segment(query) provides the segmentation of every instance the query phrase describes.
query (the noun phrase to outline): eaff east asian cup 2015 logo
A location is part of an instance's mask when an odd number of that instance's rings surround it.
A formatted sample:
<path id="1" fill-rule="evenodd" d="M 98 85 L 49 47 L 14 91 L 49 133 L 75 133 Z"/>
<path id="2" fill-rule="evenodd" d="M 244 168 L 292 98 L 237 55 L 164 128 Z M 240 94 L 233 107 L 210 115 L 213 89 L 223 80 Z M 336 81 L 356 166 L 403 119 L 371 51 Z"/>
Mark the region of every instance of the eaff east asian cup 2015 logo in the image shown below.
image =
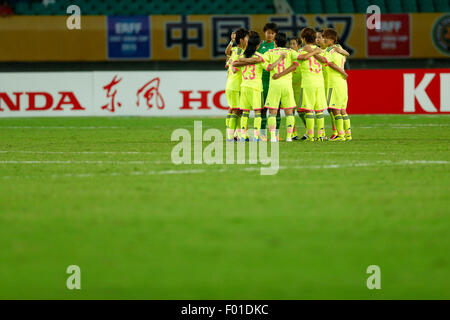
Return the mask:
<path id="1" fill-rule="evenodd" d="M 447 55 L 450 55 L 450 15 L 448 14 L 439 18 L 435 23 L 433 27 L 432 33 L 432 37 L 435 47 L 441 52 Z"/>

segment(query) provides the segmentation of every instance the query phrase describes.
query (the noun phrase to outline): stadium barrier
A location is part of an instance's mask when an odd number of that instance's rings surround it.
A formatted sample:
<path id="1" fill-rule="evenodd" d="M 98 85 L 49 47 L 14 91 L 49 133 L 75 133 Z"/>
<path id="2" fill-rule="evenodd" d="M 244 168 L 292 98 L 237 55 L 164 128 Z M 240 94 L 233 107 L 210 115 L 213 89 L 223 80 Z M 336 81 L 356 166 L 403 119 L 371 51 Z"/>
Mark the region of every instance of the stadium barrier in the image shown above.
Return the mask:
<path id="1" fill-rule="evenodd" d="M 277 23 L 282 31 L 289 36 L 298 35 L 303 27 L 308 26 L 323 29 L 332 26 L 338 31 L 341 43 L 351 54 L 352 58 L 362 59 L 369 58 L 445 58 L 450 56 L 447 31 L 450 26 L 450 13 L 405 13 L 401 14 L 381 14 L 381 30 L 367 30 L 366 25 L 366 14 L 316 14 L 294 15 L 166 15 L 119 17 L 93 16 L 81 16 L 81 30 L 67 30 L 65 16 L 15 16 L 0 20 L 0 61 L 86 61 L 131 60 L 177 61 L 194 60 L 224 60 L 224 51 L 231 33 L 239 27 L 250 28 L 262 33 L 262 26 L 269 21 Z"/>
<path id="2" fill-rule="evenodd" d="M 186 71 L 126 72 L 62 72 L 40 73 L 0 73 L 0 117 L 69 116 L 224 116 L 228 106 L 225 95 L 226 71 Z M 400 69 L 396 70 L 349 70 L 349 97 L 348 112 L 354 114 L 385 114 L 422 113 L 437 114 L 450 113 L 450 69 Z"/>

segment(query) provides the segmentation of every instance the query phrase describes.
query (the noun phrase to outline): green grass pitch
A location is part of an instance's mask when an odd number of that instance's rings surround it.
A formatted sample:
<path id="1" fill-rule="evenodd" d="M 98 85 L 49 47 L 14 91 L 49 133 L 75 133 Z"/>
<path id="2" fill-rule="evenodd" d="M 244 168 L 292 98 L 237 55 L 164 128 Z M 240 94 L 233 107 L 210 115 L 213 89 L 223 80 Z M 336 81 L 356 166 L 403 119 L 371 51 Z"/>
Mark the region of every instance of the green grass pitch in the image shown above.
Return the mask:
<path id="1" fill-rule="evenodd" d="M 371 299 L 450 299 L 450 263 L 449 168 L 450 116 L 373 116 L 351 116 L 354 141 L 342 143 L 280 143 L 280 170 L 275 176 L 263 176 L 255 169 L 261 165 L 173 165 L 169 156 L 176 142 L 170 142 L 171 132 L 177 128 L 193 129 L 194 118 L 69 118 L 0 119 L 0 299 Z M 81 290 L 68 290 L 66 268 L 73 264 L 81 267 Z M 366 267 L 377 264 L 381 269 L 381 290 L 368 290 Z M 224 119 L 204 118 L 203 128 L 224 128 Z"/>

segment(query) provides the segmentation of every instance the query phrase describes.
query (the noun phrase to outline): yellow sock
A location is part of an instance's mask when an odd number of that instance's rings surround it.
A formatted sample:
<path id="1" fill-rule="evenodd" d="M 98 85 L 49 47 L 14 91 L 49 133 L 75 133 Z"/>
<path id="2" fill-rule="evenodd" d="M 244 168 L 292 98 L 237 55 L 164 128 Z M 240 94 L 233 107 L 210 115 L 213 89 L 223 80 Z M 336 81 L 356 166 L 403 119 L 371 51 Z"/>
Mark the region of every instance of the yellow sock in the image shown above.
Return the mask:
<path id="1" fill-rule="evenodd" d="M 286 121 L 287 135 L 286 137 L 288 138 L 292 138 L 295 125 L 295 117 L 292 115 L 290 115 L 286 117 Z"/>
<path id="2" fill-rule="evenodd" d="M 270 131 L 271 137 L 272 138 L 276 137 L 276 115 L 269 115 L 267 122 L 268 127 Z"/>
<path id="3" fill-rule="evenodd" d="M 245 112 L 242 113 L 240 124 L 241 128 L 241 136 L 242 138 L 246 138 L 247 136 L 248 120 L 249 114 L 250 113 L 245 111 Z"/>
<path id="4" fill-rule="evenodd" d="M 346 114 L 342 116 L 343 118 L 344 130 L 346 135 L 351 136 L 351 134 L 350 119 L 348 115 L 349 114 Z"/>
<path id="5" fill-rule="evenodd" d="M 241 116 L 237 116 L 236 123 L 236 127 L 235 136 L 237 136 L 239 140 L 241 136 L 241 124 L 240 126 L 241 120 Z"/>
<path id="6" fill-rule="evenodd" d="M 228 129 L 229 125 L 229 121 L 231 117 L 232 113 L 230 109 L 229 108 L 226 118 L 226 126 Z"/>
<path id="7" fill-rule="evenodd" d="M 334 114 L 332 110 L 330 110 L 330 114 L 331 122 L 332 127 L 333 135 L 337 135 L 338 134 L 337 131 L 336 127 L 335 118 Z"/>
<path id="8" fill-rule="evenodd" d="M 316 119 L 317 133 L 317 137 L 321 137 L 324 136 L 324 117 L 323 112 L 316 112 Z"/>
<path id="9" fill-rule="evenodd" d="M 341 137 L 345 136 L 344 135 L 343 120 L 341 115 L 339 114 L 337 115 L 335 115 L 336 129 L 337 127 L 338 135 Z"/>
<path id="10" fill-rule="evenodd" d="M 230 117 L 229 121 L 229 125 L 227 129 L 227 139 L 231 140 L 232 139 L 233 139 L 236 126 L 237 116 L 238 115 L 232 114 Z"/>
<path id="11" fill-rule="evenodd" d="M 310 138 L 313 138 L 314 136 L 314 114 L 311 112 L 306 112 L 305 117 L 307 133 Z"/>
<path id="12" fill-rule="evenodd" d="M 254 124 L 254 137 L 259 138 L 260 134 L 261 126 L 262 121 L 261 114 L 257 114 L 255 115 Z"/>

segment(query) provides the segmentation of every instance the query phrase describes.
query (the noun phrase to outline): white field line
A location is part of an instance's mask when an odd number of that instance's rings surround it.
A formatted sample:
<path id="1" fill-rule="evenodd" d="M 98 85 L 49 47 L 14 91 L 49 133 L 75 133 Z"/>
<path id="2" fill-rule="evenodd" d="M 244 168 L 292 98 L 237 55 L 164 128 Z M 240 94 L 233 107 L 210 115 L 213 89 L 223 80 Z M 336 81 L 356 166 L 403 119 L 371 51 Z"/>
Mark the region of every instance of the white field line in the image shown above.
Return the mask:
<path id="1" fill-rule="evenodd" d="M 119 161 L 97 160 L 5 160 L 0 162 L 0 164 L 171 164 L 171 161 Z"/>
<path id="2" fill-rule="evenodd" d="M 130 126 L 0 126 L 0 129 L 55 129 L 127 129 L 132 128 L 131 124 Z M 146 127 L 133 127 L 136 129 L 156 129 L 165 128 L 170 129 L 170 126 L 150 126 Z M 183 128 L 194 128 L 194 125 L 182 125 Z M 203 123 L 202 127 L 205 128 L 214 128 L 214 126 L 204 125 Z"/>
<path id="3" fill-rule="evenodd" d="M 0 150 L 0 154 L 14 153 L 33 154 L 163 154 L 167 152 L 151 152 L 129 151 L 38 151 L 16 150 Z M 320 151 L 321 154 L 378 154 L 382 155 L 391 154 L 394 152 L 385 152 L 363 151 Z M 317 153 L 317 151 L 301 151 L 301 153 Z"/>
<path id="4" fill-rule="evenodd" d="M 0 126 L 0 129 L 126 129 L 130 127 L 116 126 Z"/>
<path id="5" fill-rule="evenodd" d="M 164 152 L 156 152 L 124 151 L 36 151 L 16 150 L 0 150 L 0 154 L 9 153 L 15 153 L 36 154 L 154 154 L 161 153 L 161 154 Z"/>
<path id="6" fill-rule="evenodd" d="M 406 129 L 414 129 L 426 127 L 446 127 L 450 125 L 448 124 L 443 123 L 441 124 L 373 124 L 369 126 L 352 126 L 353 129 L 357 128 L 361 129 L 371 129 L 387 127 L 387 128 Z"/>
<path id="7" fill-rule="evenodd" d="M 211 172 L 247 171 L 258 171 L 262 168 L 260 166 L 244 167 L 244 168 L 241 165 L 230 168 L 229 166 L 218 169 L 212 169 L 168 170 L 135 171 L 129 172 L 91 173 L 77 173 L 55 174 L 48 175 L 53 178 L 70 177 L 77 177 L 84 178 L 82 177 L 113 176 L 143 176 L 164 175 L 191 174 Z M 400 161 L 380 160 L 381 161 L 340 164 L 318 165 L 292 166 L 280 166 L 278 170 L 284 170 L 323 169 L 357 168 L 361 167 L 379 167 L 393 165 L 405 166 L 412 165 L 448 165 L 450 162 L 441 160 L 404 160 Z M 2 179 L 21 178 L 39 178 L 43 175 L 37 176 L 3 176 Z"/>

